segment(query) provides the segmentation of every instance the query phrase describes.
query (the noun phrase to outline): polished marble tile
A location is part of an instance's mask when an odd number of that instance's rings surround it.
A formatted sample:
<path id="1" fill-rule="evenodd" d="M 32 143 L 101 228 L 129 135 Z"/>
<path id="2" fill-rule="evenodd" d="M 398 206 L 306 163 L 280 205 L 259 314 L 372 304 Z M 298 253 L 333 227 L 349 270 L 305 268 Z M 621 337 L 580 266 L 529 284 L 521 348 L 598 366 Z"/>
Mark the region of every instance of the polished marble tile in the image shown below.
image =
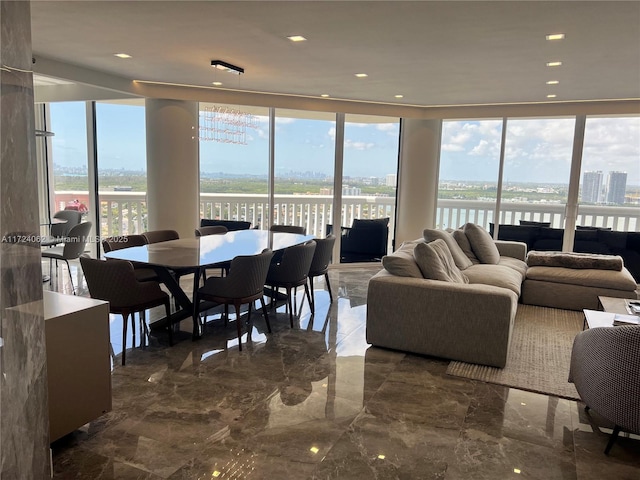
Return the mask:
<path id="1" fill-rule="evenodd" d="M 252 315 L 253 325 L 249 333 L 243 314 L 243 350 L 239 352 L 234 319 L 226 327 L 219 315 L 210 316 L 202 340 L 190 341 L 191 320 L 182 321 L 173 347 L 169 347 L 166 332 L 152 330 L 145 347 L 127 345 L 127 366 L 120 366 L 122 322 L 113 315 L 111 329 L 115 354 L 112 373 L 113 411 L 53 445 L 56 478 L 129 479 L 354 479 L 496 479 L 519 478 L 552 479 L 640 478 L 640 439 L 621 439 L 609 458 L 600 453 L 607 441 L 606 426 L 595 429 L 575 402 L 446 375 L 447 361 L 371 347 L 366 342 L 366 282 L 380 267 L 334 269 L 330 273 L 335 300 L 332 305 L 322 283 L 316 282 L 316 314 L 312 317 L 305 301 L 292 330 L 283 307 L 269 313 L 274 333 L 268 334 L 261 315 Z M 153 311 L 149 315 L 152 321 L 162 313 Z"/>

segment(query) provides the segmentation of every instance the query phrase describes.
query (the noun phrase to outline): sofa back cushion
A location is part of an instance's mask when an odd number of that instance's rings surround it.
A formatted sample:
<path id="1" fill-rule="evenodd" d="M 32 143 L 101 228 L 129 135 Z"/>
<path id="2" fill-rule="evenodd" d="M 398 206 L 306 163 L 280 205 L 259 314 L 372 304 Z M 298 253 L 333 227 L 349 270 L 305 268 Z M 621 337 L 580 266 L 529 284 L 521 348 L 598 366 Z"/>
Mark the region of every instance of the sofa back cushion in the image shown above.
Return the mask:
<path id="1" fill-rule="evenodd" d="M 478 225 L 472 223 L 468 223 L 464 225 L 463 229 L 471 245 L 473 251 L 482 264 L 498 264 L 500 259 L 500 255 L 495 243 L 487 231 Z"/>
<path id="2" fill-rule="evenodd" d="M 456 265 L 461 271 L 469 267 L 473 264 L 471 260 L 465 254 L 453 237 L 452 233 L 446 231 L 434 229 L 424 229 L 423 234 L 426 242 L 431 242 L 437 239 L 441 239 L 445 242 Z"/>
<path id="3" fill-rule="evenodd" d="M 480 263 L 480 262 L 473 251 L 470 243 L 467 237 L 462 228 L 452 231 L 452 235 L 465 255 L 469 258 L 472 264 L 476 264 Z"/>
<path id="4" fill-rule="evenodd" d="M 425 243 L 421 240 L 409 242 L 404 242 L 399 249 L 390 255 L 382 256 L 382 265 L 388 272 L 396 276 L 419 278 L 423 278 L 422 273 L 418 266 L 414 257 L 414 249 L 418 243 Z"/>
<path id="5" fill-rule="evenodd" d="M 456 265 L 449 249 L 445 241 L 440 238 L 429 243 L 419 243 L 415 246 L 414 253 L 415 260 L 424 278 L 429 279 L 458 283 L 468 283 L 468 280 Z"/>

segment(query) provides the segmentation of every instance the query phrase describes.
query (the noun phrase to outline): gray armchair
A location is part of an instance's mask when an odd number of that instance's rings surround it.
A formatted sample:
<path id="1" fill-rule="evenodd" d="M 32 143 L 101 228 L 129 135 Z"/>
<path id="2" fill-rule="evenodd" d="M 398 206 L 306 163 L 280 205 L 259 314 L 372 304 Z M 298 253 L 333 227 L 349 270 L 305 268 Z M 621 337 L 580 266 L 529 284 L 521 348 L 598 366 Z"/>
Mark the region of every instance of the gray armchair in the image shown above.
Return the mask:
<path id="1" fill-rule="evenodd" d="M 595 328 L 581 332 L 575 337 L 571 357 L 569 381 L 574 383 L 579 394 L 586 406 L 586 410 L 592 409 L 615 425 L 614 430 L 605 450 L 607 455 L 621 430 L 640 435 L 640 360 L 640 326 L 620 326 L 609 328 Z"/>

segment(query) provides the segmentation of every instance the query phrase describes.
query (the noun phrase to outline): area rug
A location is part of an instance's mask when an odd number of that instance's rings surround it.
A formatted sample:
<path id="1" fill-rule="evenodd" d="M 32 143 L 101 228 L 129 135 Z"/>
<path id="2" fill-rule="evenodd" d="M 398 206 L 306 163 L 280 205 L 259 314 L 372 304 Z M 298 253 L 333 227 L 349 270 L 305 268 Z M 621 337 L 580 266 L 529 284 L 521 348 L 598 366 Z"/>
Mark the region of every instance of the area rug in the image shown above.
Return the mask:
<path id="1" fill-rule="evenodd" d="M 579 312 L 525 305 L 518 305 L 511 342 L 506 364 L 504 369 L 454 361 L 449 364 L 446 374 L 488 382 L 524 390 L 575 400 L 580 400 L 573 384 L 567 381 L 569 370 L 571 351 L 574 337 L 582 328 L 583 314 Z"/>

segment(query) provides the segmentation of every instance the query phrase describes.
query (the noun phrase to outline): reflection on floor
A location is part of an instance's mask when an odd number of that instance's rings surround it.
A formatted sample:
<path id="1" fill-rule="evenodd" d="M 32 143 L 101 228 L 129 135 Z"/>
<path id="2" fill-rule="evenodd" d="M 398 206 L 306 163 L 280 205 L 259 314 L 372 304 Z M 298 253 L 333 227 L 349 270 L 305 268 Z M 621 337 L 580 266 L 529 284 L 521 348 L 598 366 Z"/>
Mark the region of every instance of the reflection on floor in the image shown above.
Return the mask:
<path id="1" fill-rule="evenodd" d="M 225 326 L 218 316 L 210 316 L 202 340 L 191 342 L 189 321 L 183 321 L 174 346 L 169 348 L 165 332 L 152 332 L 146 348 L 128 346 L 126 367 L 120 365 L 122 318 L 112 315 L 111 328 L 115 357 L 113 361 L 113 411 L 52 445 L 55 479 L 110 479 L 444 479 L 640 479 L 640 439 L 634 436 L 621 438 L 607 458 L 603 453 L 611 426 L 595 415 L 587 415 L 579 403 L 446 375 L 446 361 L 368 347 L 365 340 L 366 296 L 367 281 L 379 266 L 333 269 L 330 274 L 337 300 L 332 305 L 322 283 L 316 285 L 317 310 L 314 318 L 304 302 L 298 325 L 292 330 L 283 308 L 272 314 L 273 334 L 268 335 L 261 315 L 252 316 L 254 324 L 242 353 L 238 351 L 235 325 Z M 75 285 L 80 285 L 79 294 L 87 294 L 80 273 L 73 269 Z"/>

